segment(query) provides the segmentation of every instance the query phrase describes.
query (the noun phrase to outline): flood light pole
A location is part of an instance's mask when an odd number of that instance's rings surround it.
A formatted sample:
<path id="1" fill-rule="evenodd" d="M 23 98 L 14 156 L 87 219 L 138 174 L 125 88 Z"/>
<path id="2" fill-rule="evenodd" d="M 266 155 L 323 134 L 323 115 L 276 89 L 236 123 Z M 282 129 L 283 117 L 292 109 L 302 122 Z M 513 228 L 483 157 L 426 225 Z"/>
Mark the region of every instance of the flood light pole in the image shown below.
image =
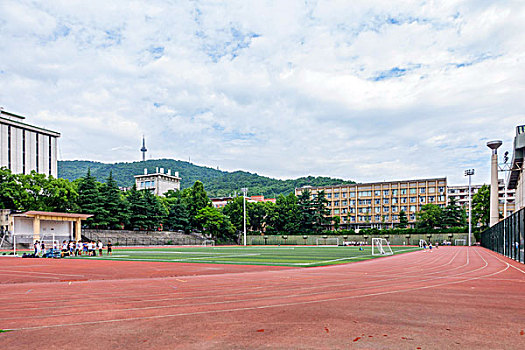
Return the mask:
<path id="1" fill-rule="evenodd" d="M 246 237 L 246 199 L 248 188 L 242 188 L 243 194 L 243 201 L 244 225 L 244 246 L 248 245 L 247 244 Z"/>
<path id="2" fill-rule="evenodd" d="M 465 176 L 469 176 L 469 185 L 468 189 L 469 197 L 469 208 L 468 225 L 469 229 L 468 230 L 468 246 L 471 246 L 471 237 L 472 233 L 471 220 L 472 215 L 471 198 L 471 176 L 475 173 L 474 169 L 467 169 L 469 170 L 465 170 Z"/>

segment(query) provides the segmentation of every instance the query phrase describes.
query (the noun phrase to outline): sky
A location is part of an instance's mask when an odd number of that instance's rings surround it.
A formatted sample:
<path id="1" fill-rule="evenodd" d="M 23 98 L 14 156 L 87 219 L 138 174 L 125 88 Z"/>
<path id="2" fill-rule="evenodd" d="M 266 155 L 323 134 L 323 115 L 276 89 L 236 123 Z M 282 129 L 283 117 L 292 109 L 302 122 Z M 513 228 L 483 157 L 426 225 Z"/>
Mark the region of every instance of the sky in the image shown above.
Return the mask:
<path id="1" fill-rule="evenodd" d="M 141 137 L 145 134 L 148 159 L 173 158 L 228 171 L 243 170 L 282 179 L 311 175 L 336 177 L 361 182 L 447 177 L 449 184 L 467 184 L 463 170 L 475 168 L 473 183 L 490 183 L 490 152 L 485 142 L 500 138 L 504 143 L 499 152 L 511 151 L 516 126 L 525 123 L 525 1 L 430 1 L 376 1 L 244 0 L 218 1 L 48 0 L 44 1 L 4 0 L 0 1 L 0 105 L 7 111 L 27 116 L 27 122 L 61 132 L 59 160 L 140 161 Z"/>

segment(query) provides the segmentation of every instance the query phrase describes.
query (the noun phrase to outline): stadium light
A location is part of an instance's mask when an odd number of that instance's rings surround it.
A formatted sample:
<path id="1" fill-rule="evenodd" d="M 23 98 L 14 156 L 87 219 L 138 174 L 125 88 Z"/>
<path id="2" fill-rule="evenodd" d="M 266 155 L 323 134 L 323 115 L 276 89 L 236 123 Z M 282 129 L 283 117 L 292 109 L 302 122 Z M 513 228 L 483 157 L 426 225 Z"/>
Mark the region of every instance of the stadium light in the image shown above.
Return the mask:
<path id="1" fill-rule="evenodd" d="M 243 203 L 244 229 L 244 246 L 248 245 L 247 244 L 246 229 L 246 199 L 248 188 L 242 188 L 243 194 Z"/>
<path id="2" fill-rule="evenodd" d="M 472 233 L 471 222 L 472 213 L 471 200 L 471 176 L 474 175 L 475 171 L 474 169 L 469 169 L 465 170 L 464 174 L 469 177 L 469 185 L 468 189 L 469 197 L 469 208 L 468 225 L 469 229 L 468 230 L 468 246 L 471 246 L 471 237 Z"/>

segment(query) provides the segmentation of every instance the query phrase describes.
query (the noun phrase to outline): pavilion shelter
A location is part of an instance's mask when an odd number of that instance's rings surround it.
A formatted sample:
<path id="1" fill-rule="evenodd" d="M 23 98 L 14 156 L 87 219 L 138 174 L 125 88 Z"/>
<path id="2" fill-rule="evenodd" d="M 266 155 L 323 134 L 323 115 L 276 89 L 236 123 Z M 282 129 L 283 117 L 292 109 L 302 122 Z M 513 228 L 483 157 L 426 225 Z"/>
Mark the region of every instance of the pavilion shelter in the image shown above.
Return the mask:
<path id="1" fill-rule="evenodd" d="M 49 240 L 57 241 L 68 240 L 81 240 L 81 233 L 82 221 L 92 216 L 91 214 L 67 213 L 37 211 L 27 211 L 27 212 L 11 215 L 10 226 L 10 230 L 17 243 L 26 243 L 30 244 L 36 241 Z"/>

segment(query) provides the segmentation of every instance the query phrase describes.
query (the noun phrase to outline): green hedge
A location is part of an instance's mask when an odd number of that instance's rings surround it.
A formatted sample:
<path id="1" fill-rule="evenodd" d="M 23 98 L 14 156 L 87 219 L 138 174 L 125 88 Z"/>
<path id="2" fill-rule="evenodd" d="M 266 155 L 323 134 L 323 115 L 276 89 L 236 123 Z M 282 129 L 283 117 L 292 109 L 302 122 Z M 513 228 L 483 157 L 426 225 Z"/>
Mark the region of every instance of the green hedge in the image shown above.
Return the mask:
<path id="1" fill-rule="evenodd" d="M 435 229 L 409 228 L 379 229 L 375 228 L 365 229 L 361 229 L 358 234 L 352 229 L 347 229 L 335 231 L 327 230 L 320 232 L 305 232 L 307 233 L 299 232 L 294 233 L 288 232 L 267 232 L 266 235 L 326 235 L 331 236 L 354 235 L 395 235 L 418 234 L 432 234 L 455 233 L 468 233 L 468 227 L 453 227 L 455 228 Z M 259 232 L 251 232 L 248 234 L 252 235 L 263 234 Z"/>

